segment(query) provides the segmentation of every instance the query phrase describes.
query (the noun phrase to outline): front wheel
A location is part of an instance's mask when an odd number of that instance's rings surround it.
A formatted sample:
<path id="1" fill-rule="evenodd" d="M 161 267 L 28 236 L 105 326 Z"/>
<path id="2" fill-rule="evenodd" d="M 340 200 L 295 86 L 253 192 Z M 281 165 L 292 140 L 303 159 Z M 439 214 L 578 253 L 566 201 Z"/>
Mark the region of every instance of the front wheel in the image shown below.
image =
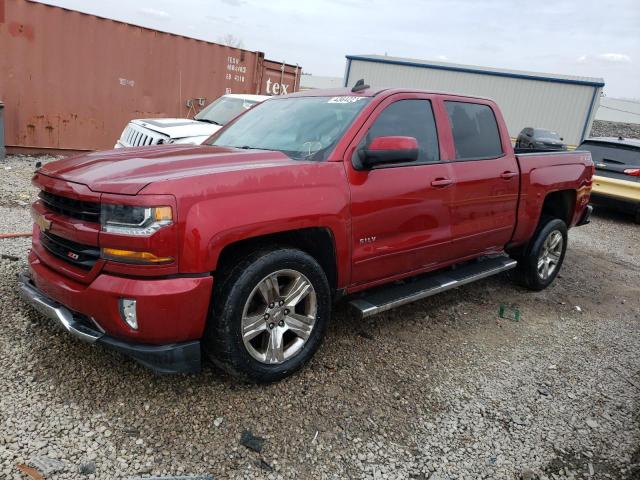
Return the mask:
<path id="1" fill-rule="evenodd" d="M 567 245 L 567 225 L 561 220 L 556 218 L 544 217 L 534 236 L 531 243 L 524 256 L 519 259 L 519 267 L 522 283 L 531 290 L 540 291 L 550 285 L 558 274 L 565 256 Z"/>
<path id="2" fill-rule="evenodd" d="M 331 295 L 325 273 L 313 257 L 299 250 L 287 248 L 258 251 L 249 255 L 220 278 L 214 292 L 212 313 L 205 333 L 204 344 L 206 351 L 215 364 L 237 377 L 260 383 L 277 381 L 291 374 L 311 358 L 321 343 L 331 314 Z"/>

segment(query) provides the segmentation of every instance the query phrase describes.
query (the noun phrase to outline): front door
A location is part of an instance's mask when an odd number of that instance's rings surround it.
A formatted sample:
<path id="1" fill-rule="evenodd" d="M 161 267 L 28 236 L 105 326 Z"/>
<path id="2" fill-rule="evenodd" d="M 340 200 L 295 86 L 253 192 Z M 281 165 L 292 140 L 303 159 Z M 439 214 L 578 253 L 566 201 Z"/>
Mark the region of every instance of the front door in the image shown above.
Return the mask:
<path id="1" fill-rule="evenodd" d="M 450 164 L 440 161 L 439 141 L 431 102 L 425 94 L 400 94 L 388 98 L 375 110 L 348 150 L 345 162 L 351 187 L 352 245 L 352 285 L 360 285 L 387 280 L 408 273 L 437 267 L 443 261 L 451 236 L 449 213 L 451 186 L 447 183 L 451 176 Z M 353 167 L 352 158 L 359 148 L 365 147 L 375 138 L 381 136 L 408 136 L 416 138 L 420 151 L 418 161 L 409 163 L 379 166 L 372 170 L 359 171 Z"/>

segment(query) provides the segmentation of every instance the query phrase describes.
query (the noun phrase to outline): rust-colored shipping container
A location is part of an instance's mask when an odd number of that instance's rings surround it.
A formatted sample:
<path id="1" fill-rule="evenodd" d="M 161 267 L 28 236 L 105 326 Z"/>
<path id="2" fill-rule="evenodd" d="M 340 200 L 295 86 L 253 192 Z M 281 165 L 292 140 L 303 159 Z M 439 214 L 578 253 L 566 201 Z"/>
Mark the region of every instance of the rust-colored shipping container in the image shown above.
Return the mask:
<path id="1" fill-rule="evenodd" d="M 192 116 L 199 107 L 226 93 L 252 93 L 277 94 L 290 93 L 299 89 L 300 68 L 264 59 L 264 54 L 193 39 L 25 0 L 0 0 L 0 101 L 4 102 L 5 140 L 8 147 L 34 149 L 85 150 L 111 148 L 128 121 L 134 118 Z"/>
<path id="2" fill-rule="evenodd" d="M 261 81 L 259 93 L 263 95 L 282 95 L 299 91 L 299 85 L 301 70 L 298 66 L 290 65 L 269 60 L 264 60 L 263 65 Z"/>

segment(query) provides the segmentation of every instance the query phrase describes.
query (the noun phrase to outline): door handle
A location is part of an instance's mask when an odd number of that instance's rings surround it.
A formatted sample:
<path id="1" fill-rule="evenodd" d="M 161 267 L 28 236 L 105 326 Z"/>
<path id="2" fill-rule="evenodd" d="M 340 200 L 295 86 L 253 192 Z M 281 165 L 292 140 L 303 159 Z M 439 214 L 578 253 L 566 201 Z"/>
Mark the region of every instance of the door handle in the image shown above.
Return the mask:
<path id="1" fill-rule="evenodd" d="M 436 187 L 445 187 L 452 184 L 453 182 L 454 181 L 448 178 L 439 178 L 437 179 L 436 179 L 431 182 L 431 186 Z"/>
<path id="2" fill-rule="evenodd" d="M 507 180 L 512 178 L 518 175 L 518 173 L 517 172 L 505 171 L 499 176 L 503 179 L 505 179 Z"/>

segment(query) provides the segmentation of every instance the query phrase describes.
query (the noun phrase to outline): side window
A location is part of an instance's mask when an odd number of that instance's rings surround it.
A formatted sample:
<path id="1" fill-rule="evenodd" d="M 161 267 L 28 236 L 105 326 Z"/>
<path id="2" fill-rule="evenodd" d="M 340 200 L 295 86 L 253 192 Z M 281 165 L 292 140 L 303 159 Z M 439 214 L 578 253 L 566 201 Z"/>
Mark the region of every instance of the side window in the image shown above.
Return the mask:
<path id="1" fill-rule="evenodd" d="M 445 101 L 446 106 L 452 130 L 456 153 L 456 159 L 461 160 L 495 158 L 502 155 L 502 146 L 496 119 L 492 109 L 486 105 L 461 102 Z"/>
<path id="2" fill-rule="evenodd" d="M 370 143 L 374 138 L 382 136 L 408 136 L 416 138 L 419 149 L 418 162 L 411 162 L 411 166 L 417 163 L 427 163 L 439 161 L 439 150 L 436 126 L 430 100 L 415 100 L 411 99 L 396 101 L 384 109 L 372 125 L 364 138 L 364 144 Z"/>

